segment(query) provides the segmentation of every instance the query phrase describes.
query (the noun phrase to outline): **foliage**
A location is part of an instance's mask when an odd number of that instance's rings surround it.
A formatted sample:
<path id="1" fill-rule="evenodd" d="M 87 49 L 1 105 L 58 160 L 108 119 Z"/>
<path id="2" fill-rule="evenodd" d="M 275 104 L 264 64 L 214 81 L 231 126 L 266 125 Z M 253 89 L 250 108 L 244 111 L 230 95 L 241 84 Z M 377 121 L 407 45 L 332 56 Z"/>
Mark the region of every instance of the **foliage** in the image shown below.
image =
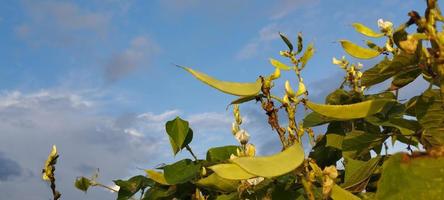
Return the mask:
<path id="1" fill-rule="evenodd" d="M 128 179 L 114 181 L 120 189 L 111 188 L 97 182 L 95 175 L 91 178 L 79 177 L 75 183 L 76 188 L 86 192 L 92 186 L 104 187 L 117 192 L 117 199 L 135 199 L 136 193 L 140 193 L 140 199 L 225 199 L 338 199 L 438 199 L 444 196 L 443 184 L 444 140 L 444 31 L 437 28 L 437 22 L 444 22 L 436 0 L 428 0 L 425 16 L 421 17 L 416 11 L 409 12 L 409 20 L 395 28 L 391 22 L 378 20 L 379 32 L 359 23 L 352 24 L 358 33 L 371 38 L 386 38 L 385 44 L 380 46 L 371 41 L 366 40 L 367 48 L 346 40 L 339 40 L 345 52 L 357 59 L 381 59 L 377 64 L 361 73 L 362 64 L 349 62 L 344 56 L 340 59 L 333 58 L 333 63 L 345 71 L 345 77 L 341 85 L 327 96 L 324 104 L 311 101 L 301 73 L 315 52 L 313 45 L 309 44 L 304 50 L 302 35 L 298 34 L 297 45 L 280 32 L 281 38 L 289 49 L 279 52 L 288 62 L 270 59 L 270 64 L 276 68 L 272 74 L 258 77 L 254 82 L 241 83 L 222 81 L 188 67 L 178 66 L 204 83 L 225 93 L 236 96 L 232 102 L 234 118 L 232 133 L 240 144 L 210 148 L 205 159 L 196 158 L 189 145 L 192 141 L 193 133 L 187 122 L 179 117 L 166 123 L 166 133 L 170 140 L 174 155 L 183 149 L 190 152 L 194 160 L 184 159 L 157 169 L 146 169 L 146 175 L 139 175 Z M 255 156 L 255 146 L 249 142 L 250 134 L 241 128 L 242 122 L 239 105 L 254 101 L 259 102 L 266 115 L 270 127 L 277 133 L 282 145 L 282 151 L 270 156 Z M 398 91 L 420 76 L 431 84 L 428 89 L 406 101 L 398 99 Z M 289 80 L 285 80 L 285 95 L 281 97 L 275 96 L 274 86 L 282 71 L 294 71 L 298 88 L 293 90 Z M 410 152 L 391 155 L 387 153 L 387 140 L 407 144 Z M 391 85 L 386 91 L 370 95 L 367 89 L 392 78 Z M 312 111 L 301 120 L 295 119 L 298 105 Z M 313 127 L 326 125 L 326 132 L 315 139 Z M 284 112 L 287 119 L 285 125 L 278 119 L 278 112 Z M 308 149 L 311 144 L 310 155 L 304 155 L 304 148 Z M 416 26 L 416 32 L 407 32 L 411 26 Z M 310 143 L 304 143 L 303 137 L 309 138 Z M 419 151 L 413 151 L 411 146 L 417 146 Z"/>

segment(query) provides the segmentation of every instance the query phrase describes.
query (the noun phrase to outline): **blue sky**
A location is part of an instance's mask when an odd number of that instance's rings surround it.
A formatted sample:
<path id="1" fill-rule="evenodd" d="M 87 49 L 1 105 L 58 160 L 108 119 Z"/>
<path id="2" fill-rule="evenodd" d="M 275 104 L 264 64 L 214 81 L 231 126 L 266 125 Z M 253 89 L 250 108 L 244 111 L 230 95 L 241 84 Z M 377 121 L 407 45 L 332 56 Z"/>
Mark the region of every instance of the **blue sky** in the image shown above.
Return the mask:
<path id="1" fill-rule="evenodd" d="M 362 44 L 365 38 L 354 32 L 351 26 L 352 22 L 360 22 L 376 29 L 379 18 L 392 21 L 396 26 L 407 20 L 407 13 L 413 9 L 423 13 L 425 3 L 421 1 L 386 0 L 382 1 L 346 0 L 323 1 L 318 0 L 239 1 L 167 0 L 163 1 L 119 0 L 40 1 L 22 0 L 3 0 L 0 9 L 0 135 L 0 170 L 0 193 L 7 199 L 44 199 L 50 195 L 49 188 L 39 180 L 40 169 L 53 143 L 58 145 L 61 156 L 57 172 L 64 199 L 111 199 L 113 194 L 100 190 L 93 190 L 86 196 L 72 187 L 73 179 L 79 175 L 88 175 L 96 168 L 100 168 L 103 182 L 109 184 L 111 180 L 141 173 L 137 168 L 150 168 L 161 162 L 171 162 L 188 155 L 184 153 L 173 159 L 163 126 L 165 122 L 179 115 L 190 121 L 196 134 L 192 146 L 201 158 L 208 146 L 230 144 L 235 142 L 230 133 L 231 113 L 225 106 L 234 98 L 218 92 L 202 84 L 178 68 L 174 67 L 173 63 L 192 67 L 224 80 L 237 81 L 252 81 L 262 74 L 270 74 L 274 69 L 267 63 L 270 57 L 279 58 L 278 51 L 286 48 L 277 36 L 280 30 L 294 40 L 298 32 L 302 32 L 306 42 L 313 42 L 317 52 L 303 73 L 312 98 L 319 101 L 332 89 L 338 85 L 342 76 L 340 69 L 331 63 L 331 58 L 345 55 L 337 41 L 341 39 L 348 39 Z M 271 153 L 279 149 L 277 139 L 266 124 L 266 117 L 253 103 L 241 107 L 241 112 L 246 118 L 245 128 L 249 131 L 259 151 L 264 154 Z M 368 67 L 377 61 L 368 61 L 363 64 Z M 290 74 L 284 78 L 295 79 Z"/>

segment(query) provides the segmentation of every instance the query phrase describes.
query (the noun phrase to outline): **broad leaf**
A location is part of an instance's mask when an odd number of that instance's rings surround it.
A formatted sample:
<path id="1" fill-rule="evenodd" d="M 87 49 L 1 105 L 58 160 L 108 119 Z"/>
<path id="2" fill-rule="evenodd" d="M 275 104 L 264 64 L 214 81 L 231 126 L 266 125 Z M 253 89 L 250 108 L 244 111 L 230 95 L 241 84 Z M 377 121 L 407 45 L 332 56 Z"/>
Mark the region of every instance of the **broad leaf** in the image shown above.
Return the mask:
<path id="1" fill-rule="evenodd" d="M 440 91 L 436 89 L 425 91 L 418 99 L 416 105 L 416 116 L 419 122 L 424 129 L 422 136 L 423 145 L 427 147 L 436 146 L 440 146 L 444 144 L 444 110 L 442 106 L 442 103 Z"/>
<path id="2" fill-rule="evenodd" d="M 225 93 L 234 95 L 239 96 L 249 96 L 258 94 L 260 92 L 262 84 L 261 79 L 257 79 L 256 82 L 246 83 L 231 82 L 223 81 L 218 80 L 208 75 L 194 70 L 190 68 L 186 67 L 179 66 L 190 73 L 196 78 L 204 83 Z"/>
<path id="3" fill-rule="evenodd" d="M 251 174 L 246 171 L 239 166 L 235 164 L 218 164 L 210 167 L 209 168 L 214 171 L 217 175 L 223 178 L 231 180 L 244 180 L 256 177 L 256 175 Z"/>
<path id="4" fill-rule="evenodd" d="M 364 72 L 361 78 L 361 85 L 364 86 L 368 87 L 382 82 L 390 78 L 395 75 L 398 72 L 394 70 L 388 70 L 382 73 L 382 69 L 387 68 L 391 63 L 391 61 L 385 57 L 382 61 Z"/>
<path id="5" fill-rule="evenodd" d="M 309 155 L 310 158 L 314 159 L 319 167 L 323 168 L 327 166 L 334 165 L 335 165 L 338 160 L 342 158 L 341 150 L 333 147 L 327 146 L 327 139 L 326 135 L 328 134 L 332 134 L 345 135 L 344 129 L 342 125 L 343 125 L 344 122 L 331 122 L 328 126 L 327 130 L 325 135 L 321 135 L 322 138 L 317 142 L 316 143 Z"/>
<path id="6" fill-rule="evenodd" d="M 368 133 L 362 131 L 356 130 L 346 134 L 342 144 L 343 155 L 352 158 L 356 158 L 362 156 L 364 156 L 369 153 L 369 152 L 372 148 L 381 144 L 388 138 L 388 136 L 380 134 Z"/>
<path id="7" fill-rule="evenodd" d="M 386 161 L 384 162 L 383 167 L 382 175 L 378 183 L 378 189 L 376 195 L 376 199 L 403 199 L 407 200 L 426 199 L 439 199 L 444 197 L 444 157 L 438 157 L 438 158 L 426 156 L 421 156 L 413 158 L 406 154 L 402 153 L 399 153 L 392 156 Z"/>
<path id="8" fill-rule="evenodd" d="M 189 126 L 188 122 L 184 120 L 179 117 L 174 118 L 176 119 L 167 122 L 165 126 L 166 126 L 166 131 L 169 136 L 170 142 L 175 156 L 182 148 L 183 148 L 190 143 L 192 139 L 193 133 Z"/>
<path id="9" fill-rule="evenodd" d="M 349 158 L 346 159 L 345 172 L 345 176 L 344 183 L 340 186 L 343 188 L 348 190 L 352 192 L 360 192 L 365 189 L 365 187 L 374 171 L 377 169 L 379 161 L 380 161 L 380 156 L 373 158 L 368 161 L 362 161 L 356 160 Z"/>
<path id="10" fill-rule="evenodd" d="M 165 166 L 164 169 L 164 175 L 166 182 L 173 185 L 187 182 L 195 178 L 199 175 L 202 165 L 196 162 L 194 162 L 189 159 L 184 159 L 170 165 Z"/>
<path id="11" fill-rule="evenodd" d="M 270 62 L 273 66 L 282 70 L 286 70 L 287 71 L 293 69 L 293 67 L 291 67 L 277 60 L 270 58 L 270 60 L 269 58 Z"/>
<path id="12" fill-rule="evenodd" d="M 150 187 L 154 186 L 154 182 L 148 178 L 144 176 L 138 175 L 140 176 L 135 176 L 125 181 L 123 180 L 114 180 L 114 183 L 120 187 L 118 193 L 118 195 L 117 200 L 127 200 L 129 199 L 142 188 Z"/>
<path id="13" fill-rule="evenodd" d="M 317 126 L 322 125 L 329 122 L 334 120 L 333 118 L 329 118 L 321 115 L 321 114 L 315 112 L 311 112 L 306 116 L 304 117 L 303 122 L 303 127 L 307 128 Z"/>
<path id="14" fill-rule="evenodd" d="M 360 198 L 354 195 L 348 191 L 335 184 L 332 189 L 330 196 L 333 200 L 360 200 Z"/>
<path id="15" fill-rule="evenodd" d="M 345 105 L 330 105 L 320 104 L 314 103 L 310 101 L 306 101 L 306 106 L 315 112 L 328 117 L 340 120 L 348 120 L 353 119 L 364 118 L 380 112 L 392 106 L 396 102 L 393 100 L 381 99 L 379 100 L 370 100 L 358 103 Z"/>
<path id="16" fill-rule="evenodd" d="M 352 25 L 355 29 L 358 32 L 364 35 L 369 37 L 378 38 L 384 36 L 384 34 L 382 33 L 378 33 L 374 31 L 368 27 L 362 24 L 358 23 L 353 23 Z"/>
<path id="17" fill-rule="evenodd" d="M 344 139 L 344 135 L 340 134 L 332 133 L 328 133 L 325 135 L 327 143 L 326 144 L 327 147 L 332 147 L 338 149 L 342 149 L 342 143 Z"/>
<path id="18" fill-rule="evenodd" d="M 164 188 L 166 187 L 154 186 L 156 187 L 152 187 L 146 191 L 144 197 L 143 196 L 142 200 L 162 200 L 173 199 L 173 196 L 176 191 L 176 187 L 170 187 Z"/>
<path id="19" fill-rule="evenodd" d="M 264 177 L 274 177 L 282 175 L 287 173 L 295 169 L 301 165 L 304 160 L 304 151 L 300 144 L 295 144 L 281 152 L 275 155 L 260 157 L 241 157 L 230 160 L 232 162 L 236 164 L 249 173 L 259 176 Z"/>
<path id="20" fill-rule="evenodd" d="M 329 94 L 325 99 L 325 103 L 327 104 L 334 105 L 339 105 L 352 103 L 353 98 L 351 94 L 345 90 L 343 89 L 337 89 Z"/>
<path id="21" fill-rule="evenodd" d="M 226 146 L 210 148 L 207 152 L 206 156 L 206 160 L 212 162 L 218 162 L 228 160 L 232 154 L 236 155 L 237 151 L 237 149 L 240 147 L 233 145 L 228 145 L 230 146 Z"/>
<path id="22" fill-rule="evenodd" d="M 359 46 L 347 40 L 340 40 L 342 46 L 345 51 L 350 55 L 356 58 L 363 59 L 369 59 L 374 58 L 380 55 L 382 53 L 373 49 L 370 49 Z"/>
<path id="23" fill-rule="evenodd" d="M 224 192 L 232 192 L 237 191 L 237 189 L 240 183 L 240 181 L 237 181 L 225 179 L 220 177 L 215 173 L 214 173 L 210 175 L 209 176 L 199 180 L 195 183 L 199 186 Z"/>

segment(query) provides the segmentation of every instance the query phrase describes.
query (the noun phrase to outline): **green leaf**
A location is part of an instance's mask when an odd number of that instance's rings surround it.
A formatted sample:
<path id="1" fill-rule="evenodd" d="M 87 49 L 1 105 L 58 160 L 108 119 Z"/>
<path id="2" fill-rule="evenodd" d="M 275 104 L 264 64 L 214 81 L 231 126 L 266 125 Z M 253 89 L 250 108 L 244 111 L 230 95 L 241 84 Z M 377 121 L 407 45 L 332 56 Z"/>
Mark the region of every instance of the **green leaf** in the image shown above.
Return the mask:
<path id="1" fill-rule="evenodd" d="M 202 165 L 189 159 L 184 159 L 170 165 L 166 165 L 164 168 L 164 175 L 165 179 L 168 183 L 173 185 L 187 182 L 195 178 L 199 175 Z"/>
<path id="2" fill-rule="evenodd" d="M 228 145 L 230 146 L 226 146 L 210 148 L 207 152 L 206 156 L 206 160 L 210 162 L 218 162 L 228 160 L 232 154 L 236 155 L 237 153 L 238 146 L 232 145 Z"/>
<path id="3" fill-rule="evenodd" d="M 298 38 L 297 36 L 298 40 L 298 47 L 297 54 L 298 54 L 302 51 L 303 47 L 303 41 L 302 34 L 300 31 L 298 34 Z"/>
<path id="4" fill-rule="evenodd" d="M 424 129 L 421 140 L 426 147 L 440 146 L 444 145 L 444 110 L 442 104 L 441 95 L 439 89 L 435 89 L 431 90 L 427 90 L 420 96 L 418 98 L 416 105 L 416 116 L 419 122 Z"/>
<path id="5" fill-rule="evenodd" d="M 321 114 L 315 112 L 311 112 L 306 116 L 304 117 L 303 122 L 303 127 L 307 128 L 317 126 L 322 125 L 329 122 L 334 120 L 333 118 L 329 118 L 321 115 Z"/>
<path id="6" fill-rule="evenodd" d="M 345 135 L 345 133 L 343 127 L 344 122 L 340 122 L 334 121 L 329 124 L 325 135 L 321 135 L 322 138 L 317 142 L 316 143 L 309 155 L 309 157 L 315 160 L 319 167 L 323 168 L 327 166 L 334 165 L 335 165 L 338 160 L 342 158 L 341 150 L 338 149 L 333 147 L 327 146 L 326 147 L 327 142 L 327 138 L 326 135 L 328 134 L 332 134 Z"/>
<path id="7" fill-rule="evenodd" d="M 287 71 L 292 69 L 295 67 L 291 67 L 277 60 L 270 58 L 270 60 L 269 58 L 270 62 L 273 66 L 282 70 L 286 70 Z"/>
<path id="8" fill-rule="evenodd" d="M 346 134 L 342 144 L 343 155 L 352 158 L 356 158 L 368 154 L 371 149 L 383 143 L 388 137 L 388 136 L 380 134 L 368 133 L 362 131 L 356 130 Z"/>
<path id="9" fill-rule="evenodd" d="M 169 187 L 167 188 L 158 186 L 154 186 L 147 190 L 142 200 L 159 200 L 163 199 L 165 200 L 169 199 L 173 199 L 173 196 L 176 191 L 176 187 Z"/>
<path id="10" fill-rule="evenodd" d="M 403 51 L 401 51 L 401 53 L 396 55 L 391 61 L 389 65 L 386 65 L 380 69 L 379 73 L 395 73 L 395 74 L 402 71 L 409 71 L 418 68 L 417 64 L 419 63 L 419 56 L 416 54 L 409 54 Z"/>
<path id="11" fill-rule="evenodd" d="M 83 177 L 79 177 L 75 180 L 75 184 L 74 184 L 76 188 L 80 190 L 85 192 L 86 193 L 88 189 L 91 185 L 91 180 L 87 178 Z"/>
<path id="12" fill-rule="evenodd" d="M 214 171 L 217 175 L 223 178 L 231 180 L 244 180 L 256 177 L 256 175 L 251 174 L 246 171 L 239 166 L 235 164 L 218 164 L 210 167 L 209 168 Z"/>
<path id="13" fill-rule="evenodd" d="M 239 104 L 240 104 L 251 101 L 256 99 L 259 95 L 253 95 L 251 96 L 242 96 L 231 102 L 230 105 Z"/>
<path id="14" fill-rule="evenodd" d="M 355 160 L 350 158 L 346 158 L 345 172 L 345 176 L 344 183 L 340 186 L 343 188 L 348 190 L 352 192 L 360 192 L 364 190 L 371 176 L 377 168 L 379 162 L 381 158 L 379 157 L 380 156 L 373 158 L 368 161 L 363 161 Z"/>
<path id="15" fill-rule="evenodd" d="M 352 95 L 350 93 L 343 89 L 338 89 L 327 95 L 325 102 L 326 104 L 335 105 L 339 105 L 352 103 L 352 99 L 353 99 Z"/>
<path id="16" fill-rule="evenodd" d="M 402 118 L 396 118 L 382 119 L 378 117 L 374 116 L 370 116 L 370 117 L 365 118 L 366 121 L 372 124 L 379 126 L 384 126 L 396 128 L 404 135 L 406 136 L 414 134 L 415 132 L 421 128 L 418 122 L 414 120 L 410 120 Z"/>
<path id="17" fill-rule="evenodd" d="M 360 198 L 354 195 L 348 191 L 343 189 L 339 186 L 335 184 L 332 189 L 330 196 L 333 200 L 360 200 Z"/>
<path id="18" fill-rule="evenodd" d="M 224 195 L 221 195 L 217 196 L 216 200 L 239 200 L 239 194 L 236 192 L 228 194 Z"/>
<path id="19" fill-rule="evenodd" d="M 382 175 L 378 183 L 378 189 L 376 195 L 376 199 L 402 199 L 406 200 L 427 199 L 439 199 L 444 196 L 444 157 L 437 157 L 437 158 L 425 156 L 426 155 L 413 158 L 406 154 L 402 153 L 399 153 L 392 156 L 384 162 L 383 166 Z"/>
<path id="20" fill-rule="evenodd" d="M 279 34 L 281 38 L 286 44 L 288 47 L 290 52 L 294 51 L 293 50 L 293 46 L 289 39 L 284 34 L 279 32 Z"/>
<path id="21" fill-rule="evenodd" d="M 415 69 L 401 73 L 399 74 L 394 77 L 392 82 L 392 86 L 396 87 L 396 89 L 401 88 L 407 85 L 412 82 L 421 74 L 422 70 L 418 68 L 419 69 Z"/>
<path id="22" fill-rule="evenodd" d="M 332 147 L 338 149 L 342 149 L 342 144 L 344 137 L 344 135 L 340 134 L 332 133 L 328 133 L 324 136 L 326 136 L 326 142 L 327 140 L 326 146 L 328 147 Z"/>
<path id="23" fill-rule="evenodd" d="M 196 183 L 196 185 L 210 189 L 219 191 L 224 192 L 232 192 L 237 191 L 237 189 L 241 181 L 237 181 L 225 179 L 218 176 L 218 175 L 214 173 L 210 175 L 209 176 L 199 180 Z"/>
<path id="24" fill-rule="evenodd" d="M 158 183 L 162 185 L 170 185 L 165 179 L 164 174 L 153 170 L 145 170 L 145 171 L 149 178 L 156 182 L 157 183 Z"/>
<path id="25" fill-rule="evenodd" d="M 385 58 L 382 61 L 364 72 L 361 78 L 361 85 L 364 86 L 368 87 L 382 82 L 390 78 L 395 75 L 398 72 L 394 70 L 389 70 L 382 73 L 382 69 L 387 68 L 391 63 L 390 59 Z"/>
<path id="26" fill-rule="evenodd" d="M 148 178 L 144 176 L 139 175 L 131 178 L 125 181 L 123 180 L 114 180 L 113 182 L 120 187 L 118 194 L 117 200 L 127 200 L 133 196 L 136 193 L 143 188 L 150 187 L 154 186 L 154 182 Z"/>
<path id="27" fill-rule="evenodd" d="M 304 151 L 300 144 L 295 144 L 288 148 L 282 152 L 270 156 L 258 157 L 241 157 L 230 160 L 232 162 L 236 164 L 249 173 L 259 176 L 264 177 L 274 177 L 282 175 L 287 173 L 295 169 L 304 162 Z"/>
<path id="28" fill-rule="evenodd" d="M 352 104 L 344 105 L 330 105 L 320 104 L 314 103 L 310 101 L 306 101 L 306 106 L 315 112 L 328 117 L 340 120 L 348 120 L 353 119 L 364 118 L 380 112 L 392 106 L 397 101 L 384 99 L 380 99 L 378 100 L 370 100 L 362 102 Z"/>
<path id="29" fill-rule="evenodd" d="M 353 43 L 347 40 L 340 40 L 342 46 L 345 51 L 350 55 L 356 58 L 363 59 L 369 59 L 374 58 L 380 55 L 382 53 L 373 49 L 364 48 Z"/>
<path id="30" fill-rule="evenodd" d="M 234 95 L 239 96 L 250 96 L 258 94 L 260 92 L 262 84 L 261 79 L 257 79 L 256 82 L 244 83 L 233 82 L 221 81 L 214 78 L 206 74 L 197 71 L 187 67 L 179 66 L 177 66 L 187 71 L 193 75 L 196 78 L 206 84 L 225 93 Z"/>
<path id="31" fill-rule="evenodd" d="M 169 136 L 170 141 L 173 151 L 174 155 L 175 155 L 182 149 L 191 142 L 193 135 L 193 133 L 189 126 L 188 122 L 184 120 L 179 117 L 174 118 L 176 119 L 167 122 L 165 126 L 166 126 L 166 131 Z"/>
<path id="32" fill-rule="evenodd" d="M 306 50 L 300 59 L 301 65 L 301 69 L 302 69 L 306 66 L 307 62 L 311 59 L 314 54 L 315 50 L 313 46 L 313 43 L 310 43 L 307 48 Z"/>
<path id="33" fill-rule="evenodd" d="M 374 31 L 368 27 L 362 24 L 358 23 L 353 23 L 352 25 L 355 29 L 357 32 L 369 37 L 378 38 L 384 36 L 384 34 L 382 33 L 378 33 Z"/>

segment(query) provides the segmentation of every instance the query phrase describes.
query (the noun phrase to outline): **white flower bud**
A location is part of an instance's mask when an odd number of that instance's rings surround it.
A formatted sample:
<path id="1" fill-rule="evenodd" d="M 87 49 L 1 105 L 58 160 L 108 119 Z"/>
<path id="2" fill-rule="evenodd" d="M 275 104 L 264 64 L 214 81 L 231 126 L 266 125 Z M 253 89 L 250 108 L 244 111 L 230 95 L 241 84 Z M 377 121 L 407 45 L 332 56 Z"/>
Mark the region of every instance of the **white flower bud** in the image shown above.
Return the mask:
<path id="1" fill-rule="evenodd" d="M 379 19 L 377 23 L 378 23 L 378 27 L 379 27 L 381 31 L 385 33 L 391 31 L 393 26 L 393 23 L 389 21 L 384 21 L 383 19 Z"/>

